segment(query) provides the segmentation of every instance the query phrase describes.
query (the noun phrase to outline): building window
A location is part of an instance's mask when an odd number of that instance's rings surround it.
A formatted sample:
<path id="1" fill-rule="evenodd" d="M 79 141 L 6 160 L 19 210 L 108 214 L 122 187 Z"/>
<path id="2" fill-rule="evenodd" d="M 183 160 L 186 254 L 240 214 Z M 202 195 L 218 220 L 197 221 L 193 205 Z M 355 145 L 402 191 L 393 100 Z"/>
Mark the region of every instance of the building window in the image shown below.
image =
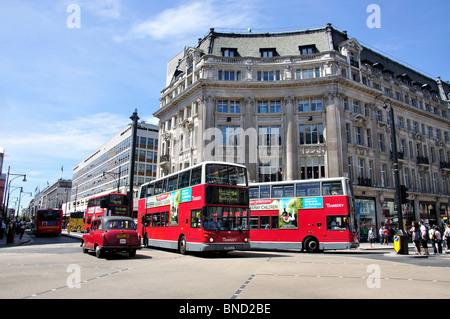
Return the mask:
<path id="1" fill-rule="evenodd" d="M 257 80 L 260 81 L 278 81 L 281 79 L 280 75 L 280 71 L 258 71 L 257 74 Z"/>
<path id="2" fill-rule="evenodd" d="M 237 49 L 235 48 L 223 48 L 221 49 L 222 53 L 222 56 L 225 57 L 236 57 L 238 56 Z"/>
<path id="3" fill-rule="evenodd" d="M 323 132 L 323 127 L 324 127 L 322 123 L 318 124 L 314 124 L 300 125 L 299 128 L 299 137 L 300 145 L 321 144 L 325 143 Z"/>
<path id="4" fill-rule="evenodd" d="M 306 158 L 301 158 L 300 161 L 300 170 L 301 170 L 300 174 L 301 179 L 313 179 L 324 178 L 325 176 L 325 172 L 324 157 L 310 157 Z"/>
<path id="5" fill-rule="evenodd" d="M 277 56 L 277 53 L 275 48 L 262 48 L 261 50 L 260 48 L 261 57 L 273 57 Z"/>
<path id="6" fill-rule="evenodd" d="M 233 126 L 219 125 L 218 128 L 220 131 L 222 135 L 222 144 L 218 145 L 239 146 L 240 128 L 239 126 Z"/>
<path id="7" fill-rule="evenodd" d="M 218 73 L 218 80 L 231 81 L 240 81 L 241 79 L 241 72 L 239 71 L 235 71 L 219 70 Z"/>
<path id="8" fill-rule="evenodd" d="M 305 46 L 299 46 L 299 49 L 300 55 L 308 55 L 313 54 L 318 52 L 318 51 L 315 45 L 307 45 Z"/>
<path id="9" fill-rule="evenodd" d="M 281 101 L 279 100 L 275 100 L 277 101 L 258 101 L 258 112 L 259 114 L 276 113 L 281 113 Z"/>
<path id="10" fill-rule="evenodd" d="M 239 114 L 240 112 L 240 101 L 229 100 L 218 100 L 217 103 L 217 112 L 220 113 L 230 113 Z"/>
<path id="11" fill-rule="evenodd" d="M 382 187 L 386 187 L 387 185 L 387 177 L 386 170 L 387 172 L 386 164 L 382 164 L 381 167 L 381 185 Z"/>
<path id="12" fill-rule="evenodd" d="M 298 100 L 298 112 L 307 112 L 322 111 L 323 105 L 322 99 L 300 99 L 302 100 Z"/>
<path id="13" fill-rule="evenodd" d="M 378 137 L 379 149 L 381 152 L 385 152 L 385 147 L 384 138 L 383 134 L 378 134 Z"/>
<path id="14" fill-rule="evenodd" d="M 296 79 L 306 79 L 317 78 L 321 76 L 320 72 L 320 68 L 309 68 L 307 69 L 300 69 L 296 70 Z"/>
<path id="15" fill-rule="evenodd" d="M 281 181 L 282 181 L 282 176 L 283 174 L 282 169 L 280 166 L 276 166 L 272 165 L 269 163 L 265 164 L 259 163 L 258 170 L 258 178 L 259 182 Z"/>
<path id="16" fill-rule="evenodd" d="M 281 126 L 259 126 L 258 129 L 258 145 L 263 146 L 274 146 L 281 145 Z"/>

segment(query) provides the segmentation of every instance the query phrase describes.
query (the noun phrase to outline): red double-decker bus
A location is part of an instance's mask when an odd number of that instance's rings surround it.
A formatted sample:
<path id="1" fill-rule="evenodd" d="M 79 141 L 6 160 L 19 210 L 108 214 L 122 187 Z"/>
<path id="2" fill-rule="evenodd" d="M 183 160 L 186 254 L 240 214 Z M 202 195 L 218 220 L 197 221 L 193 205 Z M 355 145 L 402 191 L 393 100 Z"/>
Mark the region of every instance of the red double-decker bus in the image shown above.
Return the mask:
<path id="1" fill-rule="evenodd" d="M 51 235 L 57 235 L 61 234 L 62 230 L 63 213 L 62 209 L 38 209 L 34 215 L 32 215 L 31 222 L 31 232 L 37 236 L 46 234 Z"/>
<path id="2" fill-rule="evenodd" d="M 90 198 L 88 201 L 85 218 L 85 230 L 90 227 L 91 221 L 95 218 L 106 216 L 121 216 L 128 217 L 128 200 L 126 194 L 116 193 L 110 193 Z"/>
<path id="3" fill-rule="evenodd" d="M 222 162 L 204 162 L 142 185 L 138 209 L 138 230 L 144 239 L 144 245 L 178 250 L 182 255 L 189 251 L 215 251 L 226 252 L 234 250 L 250 250 L 248 225 L 249 219 L 249 205 L 247 171 L 245 167 L 237 164 Z"/>
<path id="4" fill-rule="evenodd" d="M 359 246 L 352 182 L 347 178 L 326 178 L 326 179 L 273 182 L 249 184 L 249 191 L 251 215 L 250 219 L 251 247 L 267 249 L 300 249 L 309 252 L 316 252 L 324 250 L 331 250 L 355 248 Z"/>

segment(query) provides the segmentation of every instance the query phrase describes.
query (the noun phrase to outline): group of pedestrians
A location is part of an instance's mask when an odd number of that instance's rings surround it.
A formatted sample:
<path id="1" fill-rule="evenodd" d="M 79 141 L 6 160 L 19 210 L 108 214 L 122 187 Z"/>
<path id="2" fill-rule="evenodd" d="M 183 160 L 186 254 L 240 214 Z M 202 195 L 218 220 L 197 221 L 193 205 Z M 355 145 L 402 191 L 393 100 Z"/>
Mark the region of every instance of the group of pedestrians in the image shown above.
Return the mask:
<path id="1" fill-rule="evenodd" d="M 376 230 L 372 226 L 369 230 L 368 235 L 368 239 L 372 247 L 376 240 L 377 236 L 381 245 L 388 245 L 389 241 L 389 237 L 391 236 L 391 232 L 389 228 L 383 226 L 379 228 L 378 235 L 378 236 Z"/>
<path id="2" fill-rule="evenodd" d="M 6 238 L 6 244 L 10 244 L 14 243 L 15 239 L 15 235 L 19 236 L 19 240 L 21 240 L 24 234 L 26 227 L 26 223 L 23 219 L 19 221 L 15 219 L 10 219 L 6 220 L 6 222 L 2 219 L 0 219 L 0 240 L 4 240 L 5 236 Z"/>
<path id="3" fill-rule="evenodd" d="M 421 255 L 421 248 L 425 249 L 423 255 L 428 255 L 430 254 L 428 246 L 428 243 L 431 242 L 431 246 L 433 249 L 433 254 L 443 254 L 443 243 L 446 247 L 447 254 L 450 250 L 450 225 L 446 225 L 445 230 L 441 231 L 440 227 L 429 225 L 428 229 L 421 220 L 418 224 L 416 222 L 412 222 L 412 226 L 411 231 L 413 241 L 415 245 L 417 255 Z"/>
<path id="4" fill-rule="evenodd" d="M 411 237 L 416 249 L 416 254 L 420 255 L 423 248 L 424 252 L 423 255 L 430 255 L 429 247 L 430 243 L 433 250 L 432 254 L 450 253 L 450 225 L 446 225 L 444 230 L 442 230 L 437 226 L 429 225 L 427 228 L 421 220 L 419 223 L 413 221 L 410 231 Z M 380 245 L 388 245 L 391 232 L 387 227 L 383 226 L 377 232 L 372 226 L 368 233 L 368 239 L 372 248 L 378 237 Z"/>

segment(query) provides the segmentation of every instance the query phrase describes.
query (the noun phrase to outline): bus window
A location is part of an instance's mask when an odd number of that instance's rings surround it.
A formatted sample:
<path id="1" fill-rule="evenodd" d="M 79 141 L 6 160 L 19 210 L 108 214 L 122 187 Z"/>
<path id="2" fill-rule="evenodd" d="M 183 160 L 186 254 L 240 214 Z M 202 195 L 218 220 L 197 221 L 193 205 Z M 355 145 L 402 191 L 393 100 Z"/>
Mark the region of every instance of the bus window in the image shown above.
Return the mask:
<path id="1" fill-rule="evenodd" d="M 260 229 L 268 229 L 266 230 L 270 229 L 270 216 L 260 216 Z"/>
<path id="2" fill-rule="evenodd" d="M 151 183 L 147 185 L 147 196 L 153 196 L 155 194 L 154 191 L 154 183 Z"/>
<path id="3" fill-rule="evenodd" d="M 253 229 L 259 229 L 259 217 L 255 216 L 256 217 L 250 217 L 250 230 Z"/>
<path id="4" fill-rule="evenodd" d="M 340 181 L 335 181 L 333 182 L 323 182 L 322 185 L 322 195 L 325 196 L 330 196 L 341 195 L 345 194 L 343 192 L 342 182 Z"/>
<path id="5" fill-rule="evenodd" d="M 352 184 L 350 180 L 346 180 L 347 194 L 347 195 L 352 197 L 354 196 L 353 193 L 353 188 Z"/>
<path id="6" fill-rule="evenodd" d="M 175 190 L 178 189 L 178 174 L 170 177 L 169 176 L 168 183 L 167 191 L 170 192 Z"/>
<path id="7" fill-rule="evenodd" d="M 343 231 L 347 230 L 347 223 L 348 221 L 347 216 L 328 216 L 326 217 L 327 225 L 327 230 L 334 230 Z"/>
<path id="8" fill-rule="evenodd" d="M 283 197 L 294 197 L 294 185 L 284 185 L 283 188 Z"/>
<path id="9" fill-rule="evenodd" d="M 164 180 L 163 178 L 162 193 L 166 193 L 167 192 L 168 184 L 168 180 L 166 177 Z"/>
<path id="10" fill-rule="evenodd" d="M 209 184 L 240 186 L 247 186 L 246 171 L 244 167 L 238 167 L 230 165 L 218 164 L 206 164 L 206 183 Z"/>
<path id="11" fill-rule="evenodd" d="M 272 189 L 272 198 L 278 198 L 283 197 L 283 186 L 273 186 Z"/>
<path id="12" fill-rule="evenodd" d="M 296 186 L 296 197 L 315 196 L 319 196 L 320 194 L 320 183 L 318 182 L 313 182 L 311 183 L 297 183 Z"/>
<path id="13" fill-rule="evenodd" d="M 197 185 L 201 183 L 201 177 L 202 167 L 197 167 L 192 170 L 191 179 L 190 185 L 192 186 Z"/>
<path id="14" fill-rule="evenodd" d="M 156 195 L 161 194 L 163 189 L 162 184 L 163 184 L 163 180 L 160 180 L 156 182 L 154 186 L 154 195 Z"/>
<path id="15" fill-rule="evenodd" d="M 252 187 L 250 188 L 249 189 L 249 198 L 252 199 L 258 199 L 259 197 L 259 187 Z"/>
<path id="16" fill-rule="evenodd" d="M 200 228 L 201 226 L 201 219 L 202 211 L 201 209 L 191 210 L 191 228 Z"/>
<path id="17" fill-rule="evenodd" d="M 161 226 L 160 221 L 160 213 L 154 213 L 152 216 L 152 227 L 159 227 Z"/>
<path id="18" fill-rule="evenodd" d="M 191 170 L 184 172 L 179 174 L 179 189 L 189 187 L 190 171 Z"/>
<path id="19" fill-rule="evenodd" d="M 147 185 L 143 185 L 141 189 L 140 198 L 141 199 L 146 197 L 147 195 Z"/>
<path id="20" fill-rule="evenodd" d="M 260 198 L 270 198 L 270 186 L 268 185 L 263 185 L 265 186 L 260 186 Z"/>
<path id="21" fill-rule="evenodd" d="M 279 217 L 277 216 L 271 216 L 271 228 L 274 229 L 278 229 L 279 227 Z"/>

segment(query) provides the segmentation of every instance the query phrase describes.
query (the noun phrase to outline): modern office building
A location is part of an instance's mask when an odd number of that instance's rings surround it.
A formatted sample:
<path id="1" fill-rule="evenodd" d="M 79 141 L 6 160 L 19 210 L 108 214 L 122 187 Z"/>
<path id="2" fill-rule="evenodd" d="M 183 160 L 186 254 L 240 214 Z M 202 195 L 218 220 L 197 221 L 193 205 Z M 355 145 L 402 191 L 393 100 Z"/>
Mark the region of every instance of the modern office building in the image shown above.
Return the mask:
<path id="1" fill-rule="evenodd" d="M 439 78 L 433 79 L 372 50 L 328 24 L 325 28 L 292 32 L 270 33 L 221 33 L 213 29 L 193 47 L 187 47 L 168 63 L 166 88 L 162 90 L 159 109 L 154 114 L 160 121 L 159 141 L 160 151 L 158 175 L 162 176 L 207 159 L 234 161 L 246 165 L 252 181 L 288 180 L 346 176 L 354 182 L 357 207 L 361 229 L 367 226 L 395 225 L 398 216 L 393 207 L 395 194 L 391 139 L 392 125 L 396 125 L 397 144 L 401 184 L 408 188 L 408 204 L 403 207 L 404 219 L 408 225 L 413 220 L 423 219 L 431 224 L 440 224 L 447 221 L 449 216 L 450 133 L 449 108 L 450 85 Z M 390 107 L 395 112 L 394 124 L 389 119 Z"/>
<path id="2" fill-rule="evenodd" d="M 70 199 L 72 183 L 71 179 L 60 179 L 52 184 L 47 183 L 47 187 L 43 190 L 37 192 L 32 200 L 31 200 L 25 213 L 26 216 L 30 218 L 35 214 L 38 209 L 63 209 L 63 215 L 67 217 L 70 212 Z"/>
<path id="3" fill-rule="evenodd" d="M 128 193 L 129 187 L 129 170 L 131 157 L 130 154 L 131 145 L 132 125 L 130 124 L 124 128 L 82 161 L 75 166 L 73 170 L 73 174 L 71 200 L 71 211 L 85 211 L 88 199 L 95 196 L 112 192 Z M 136 196 L 140 185 L 155 178 L 157 174 L 158 126 L 139 122 L 137 132 L 134 183 L 134 199 Z M 137 201 L 135 200 L 134 209 L 137 212 Z"/>

